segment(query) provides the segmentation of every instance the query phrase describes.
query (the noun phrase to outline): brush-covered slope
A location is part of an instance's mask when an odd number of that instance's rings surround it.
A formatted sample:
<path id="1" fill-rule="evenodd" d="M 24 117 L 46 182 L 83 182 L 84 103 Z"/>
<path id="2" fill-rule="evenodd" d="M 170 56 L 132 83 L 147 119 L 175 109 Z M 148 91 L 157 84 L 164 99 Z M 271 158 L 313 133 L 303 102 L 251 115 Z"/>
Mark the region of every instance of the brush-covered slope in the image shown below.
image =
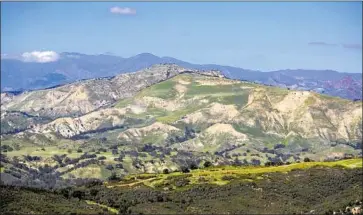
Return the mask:
<path id="1" fill-rule="evenodd" d="M 2 111 L 1 114 L 1 134 L 8 134 L 17 133 L 34 127 L 35 125 L 48 122 L 52 120 L 51 119 L 44 117 L 35 116 L 27 114 L 27 113 L 16 111 Z"/>
<path id="2" fill-rule="evenodd" d="M 32 212 L 38 214 L 58 213 L 63 214 L 100 214 L 100 208 L 104 208 L 103 214 L 109 213 L 116 214 L 265 214 L 352 214 L 351 211 L 362 210 L 362 187 L 361 183 L 362 173 L 362 168 L 347 168 L 340 166 L 341 162 L 326 162 L 321 164 L 315 164 L 302 167 L 305 163 L 276 167 L 231 167 L 209 168 L 198 170 L 193 170 L 189 173 L 151 174 L 131 175 L 120 181 L 112 181 L 106 184 L 98 183 L 91 183 L 80 186 L 53 190 L 23 189 L 1 185 L 2 213 L 28 214 Z"/>

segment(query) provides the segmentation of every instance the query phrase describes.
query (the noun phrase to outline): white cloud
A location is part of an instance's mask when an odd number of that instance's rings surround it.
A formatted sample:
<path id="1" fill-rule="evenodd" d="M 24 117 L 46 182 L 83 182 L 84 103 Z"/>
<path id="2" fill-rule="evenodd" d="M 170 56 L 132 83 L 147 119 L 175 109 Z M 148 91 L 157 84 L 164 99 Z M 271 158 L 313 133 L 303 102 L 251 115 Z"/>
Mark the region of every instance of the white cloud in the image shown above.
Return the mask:
<path id="1" fill-rule="evenodd" d="M 115 6 L 115 7 L 110 8 L 110 12 L 115 14 L 128 15 L 134 15 L 136 14 L 136 10 L 131 8 L 125 7 L 119 7 Z"/>
<path id="2" fill-rule="evenodd" d="M 60 58 L 59 54 L 53 51 L 34 51 L 32 52 L 26 52 L 22 54 L 22 60 L 26 62 L 31 62 L 44 63 L 57 61 Z"/>

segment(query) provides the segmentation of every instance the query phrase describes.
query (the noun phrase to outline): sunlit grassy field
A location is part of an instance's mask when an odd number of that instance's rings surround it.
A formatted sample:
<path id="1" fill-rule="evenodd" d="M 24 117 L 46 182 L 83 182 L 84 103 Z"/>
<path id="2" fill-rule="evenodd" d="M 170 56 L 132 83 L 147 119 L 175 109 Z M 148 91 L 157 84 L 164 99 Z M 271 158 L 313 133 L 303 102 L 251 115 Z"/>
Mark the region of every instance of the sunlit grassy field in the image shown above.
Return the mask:
<path id="1" fill-rule="evenodd" d="M 109 212 L 114 214 L 118 214 L 120 212 L 116 209 L 111 207 L 109 207 L 105 205 L 94 202 L 95 201 L 86 200 L 85 202 L 90 205 L 95 205 L 99 206 L 103 208 L 106 208 Z"/>
<path id="2" fill-rule="evenodd" d="M 131 186 L 143 184 L 150 187 L 159 187 L 166 184 L 174 178 L 185 176 L 190 180 L 190 184 L 198 184 L 207 182 L 212 184 L 223 185 L 229 183 L 231 180 L 225 180 L 226 177 L 250 181 L 262 179 L 261 175 L 266 173 L 281 172 L 286 172 L 294 170 L 305 169 L 319 166 L 324 167 L 332 167 L 355 168 L 362 168 L 362 161 L 361 157 L 356 159 L 351 159 L 329 162 L 312 162 L 296 163 L 288 165 L 264 167 L 260 166 L 252 166 L 242 167 L 232 166 L 212 167 L 201 169 L 193 170 L 189 173 L 174 172 L 169 174 L 149 174 L 127 175 L 121 182 L 113 183 L 105 183 L 109 187 L 116 187 Z M 203 178 L 203 182 L 201 182 L 200 178 Z"/>

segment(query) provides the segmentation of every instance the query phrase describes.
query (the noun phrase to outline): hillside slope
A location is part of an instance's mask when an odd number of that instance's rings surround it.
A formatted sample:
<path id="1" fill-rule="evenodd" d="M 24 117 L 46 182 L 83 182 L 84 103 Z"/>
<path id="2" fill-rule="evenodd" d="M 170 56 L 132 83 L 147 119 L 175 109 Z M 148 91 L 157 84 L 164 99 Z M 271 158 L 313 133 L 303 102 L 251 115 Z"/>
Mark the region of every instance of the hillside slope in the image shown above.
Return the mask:
<path id="1" fill-rule="evenodd" d="M 92 112 L 77 118 L 60 118 L 42 127 L 39 131 L 50 129 L 62 133 L 62 129 L 55 128 L 61 124 L 68 124 L 68 128 L 74 131 L 74 134 L 79 134 L 85 131 L 97 129 L 106 122 L 110 123 L 110 127 L 122 124 L 121 120 L 118 124 L 113 117 L 126 117 L 153 118 L 159 122 L 176 126 L 180 124 L 191 125 L 196 127 L 205 128 L 212 133 L 221 132 L 225 130 L 239 130 L 241 134 L 250 132 L 242 131 L 248 129 L 258 130 L 262 133 L 268 132 L 283 136 L 310 138 L 318 138 L 322 140 L 333 141 L 345 140 L 350 141 L 356 141 L 362 138 L 361 126 L 362 112 L 362 103 L 322 95 L 312 92 L 287 90 L 221 78 L 186 74 L 178 76 L 145 89 L 132 98 L 122 100 L 113 107 Z M 77 130 L 77 123 L 92 127 L 79 131 Z M 73 136 L 71 133 L 63 136 Z"/>
<path id="2" fill-rule="evenodd" d="M 130 97 L 134 95 L 139 91 L 147 87 L 181 73 L 190 72 L 197 72 L 199 71 L 188 70 L 172 64 L 167 64 L 163 65 L 156 65 L 138 72 L 119 75 L 109 79 L 105 78 L 85 80 L 53 88 L 42 90 L 26 92 L 17 95 L 13 95 L 6 93 L 1 93 L 1 109 L 9 111 L 21 111 L 30 114 L 56 118 L 63 116 L 70 116 L 81 115 L 109 105 L 118 100 Z M 210 75 L 222 75 L 215 71 L 203 71 L 203 74 Z"/>

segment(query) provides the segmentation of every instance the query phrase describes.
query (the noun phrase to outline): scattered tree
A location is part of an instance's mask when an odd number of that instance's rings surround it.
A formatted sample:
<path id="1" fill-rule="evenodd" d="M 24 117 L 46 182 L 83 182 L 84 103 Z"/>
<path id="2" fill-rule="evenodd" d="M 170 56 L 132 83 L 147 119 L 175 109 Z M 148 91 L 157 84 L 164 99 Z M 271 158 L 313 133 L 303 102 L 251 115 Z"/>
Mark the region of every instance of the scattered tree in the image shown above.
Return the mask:
<path id="1" fill-rule="evenodd" d="M 116 149 L 112 149 L 112 155 L 117 155 L 118 154 L 118 150 Z"/>
<path id="2" fill-rule="evenodd" d="M 85 195 L 85 192 L 83 191 L 77 190 L 72 193 L 72 197 L 77 198 L 80 200 L 84 199 Z"/>
<path id="3" fill-rule="evenodd" d="M 204 164 L 204 167 L 207 168 L 213 165 L 212 164 L 210 161 L 206 161 Z"/>
<path id="4" fill-rule="evenodd" d="M 304 157 L 304 162 L 311 162 L 312 160 L 311 159 L 306 157 L 305 159 Z"/>
<path id="5" fill-rule="evenodd" d="M 193 170 L 198 169 L 198 165 L 197 164 L 193 162 L 190 166 L 190 169 Z"/>
<path id="6" fill-rule="evenodd" d="M 189 173 L 190 171 L 188 167 L 183 166 L 182 168 L 181 166 L 181 171 L 184 173 Z"/>
<path id="7" fill-rule="evenodd" d="M 92 189 L 91 188 L 90 193 L 92 196 L 96 196 L 97 195 L 99 191 L 96 189 Z"/>
<path id="8" fill-rule="evenodd" d="M 105 167 L 105 168 L 109 170 L 113 170 L 114 169 L 113 165 L 110 164 Z"/>
<path id="9" fill-rule="evenodd" d="M 111 176 L 108 177 L 108 181 L 115 181 L 120 180 L 120 177 L 117 176 L 115 172 L 112 172 Z"/>

